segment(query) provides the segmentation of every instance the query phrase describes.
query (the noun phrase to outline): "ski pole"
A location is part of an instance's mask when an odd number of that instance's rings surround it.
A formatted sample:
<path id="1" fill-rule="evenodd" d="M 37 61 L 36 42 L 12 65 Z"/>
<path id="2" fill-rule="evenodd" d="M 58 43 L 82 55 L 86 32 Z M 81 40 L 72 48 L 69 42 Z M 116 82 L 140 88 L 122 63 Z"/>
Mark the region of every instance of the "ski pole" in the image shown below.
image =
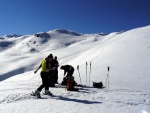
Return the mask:
<path id="1" fill-rule="evenodd" d="M 90 86 L 90 81 L 91 69 L 91 61 L 90 63 L 90 67 L 89 78 L 89 84 Z"/>
<path id="2" fill-rule="evenodd" d="M 107 73 L 108 81 L 108 89 L 109 87 L 109 71 L 110 67 L 108 65 L 107 69 L 108 67 L 108 75 Z"/>
<path id="3" fill-rule="evenodd" d="M 87 66 L 88 64 L 86 60 L 86 62 L 86 86 L 87 84 Z"/>
<path id="4" fill-rule="evenodd" d="M 108 89 L 109 87 L 109 71 L 110 67 L 108 65 Z"/>
<path id="5" fill-rule="evenodd" d="M 78 64 L 77 68 L 79 75 L 81 86 L 82 84 L 80 74 L 79 70 L 79 66 Z"/>
<path id="6" fill-rule="evenodd" d="M 107 87 L 107 84 L 109 89 L 109 71 L 110 67 L 109 66 L 107 67 L 108 71 L 106 79 L 105 87 Z"/>

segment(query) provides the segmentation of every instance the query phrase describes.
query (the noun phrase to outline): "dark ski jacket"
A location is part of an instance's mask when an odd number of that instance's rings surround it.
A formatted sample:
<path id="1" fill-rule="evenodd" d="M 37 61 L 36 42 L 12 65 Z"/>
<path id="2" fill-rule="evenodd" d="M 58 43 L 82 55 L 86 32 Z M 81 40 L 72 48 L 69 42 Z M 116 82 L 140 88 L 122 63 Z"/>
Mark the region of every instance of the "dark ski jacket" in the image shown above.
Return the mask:
<path id="1" fill-rule="evenodd" d="M 64 75 L 67 75 L 65 74 L 71 72 L 69 71 L 74 71 L 74 68 L 70 65 L 63 65 L 65 66 L 61 66 L 61 69 L 65 70 L 64 71 Z"/>
<path id="2" fill-rule="evenodd" d="M 59 66 L 59 64 L 57 60 L 53 59 L 50 63 L 51 64 L 51 68 L 54 67 L 57 69 Z"/>

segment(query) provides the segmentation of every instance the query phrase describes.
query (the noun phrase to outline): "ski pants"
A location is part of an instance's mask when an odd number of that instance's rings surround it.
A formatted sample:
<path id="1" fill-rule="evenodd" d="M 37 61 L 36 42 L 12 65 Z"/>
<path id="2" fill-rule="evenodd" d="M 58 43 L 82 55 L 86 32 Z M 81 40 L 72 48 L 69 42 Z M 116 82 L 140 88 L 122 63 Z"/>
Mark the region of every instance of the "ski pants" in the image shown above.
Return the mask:
<path id="1" fill-rule="evenodd" d="M 54 82 L 54 83 L 58 83 L 58 70 L 55 70 L 53 74 Z"/>
<path id="2" fill-rule="evenodd" d="M 49 74 L 48 72 L 41 72 L 42 84 L 37 90 L 40 91 L 45 87 L 45 90 L 49 90 L 49 76 L 48 78 Z"/>

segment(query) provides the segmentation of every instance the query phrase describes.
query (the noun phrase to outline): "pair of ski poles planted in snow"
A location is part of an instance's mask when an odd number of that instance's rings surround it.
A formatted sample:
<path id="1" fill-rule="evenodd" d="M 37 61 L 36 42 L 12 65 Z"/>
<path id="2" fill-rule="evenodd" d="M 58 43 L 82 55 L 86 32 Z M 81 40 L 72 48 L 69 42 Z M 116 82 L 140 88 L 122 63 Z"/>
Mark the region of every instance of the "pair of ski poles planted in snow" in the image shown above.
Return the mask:
<path id="1" fill-rule="evenodd" d="M 79 65 L 78 64 L 77 68 L 79 75 L 81 85 L 82 85 L 80 73 L 79 69 Z M 86 61 L 86 86 L 87 84 L 87 69 L 88 63 Z M 89 79 L 89 84 L 90 86 L 90 82 L 91 70 L 91 63 L 90 61 L 90 66 Z"/>
<path id="2" fill-rule="evenodd" d="M 108 71 L 106 79 L 105 87 L 108 87 L 109 89 L 109 73 L 110 67 L 109 66 L 107 67 Z M 91 63 L 90 61 L 90 66 L 89 79 L 89 85 L 90 85 L 91 71 Z M 79 75 L 81 85 L 82 85 L 80 73 L 79 69 L 79 65 L 78 64 L 77 68 Z M 86 86 L 87 84 L 87 69 L 88 63 L 86 61 Z"/>

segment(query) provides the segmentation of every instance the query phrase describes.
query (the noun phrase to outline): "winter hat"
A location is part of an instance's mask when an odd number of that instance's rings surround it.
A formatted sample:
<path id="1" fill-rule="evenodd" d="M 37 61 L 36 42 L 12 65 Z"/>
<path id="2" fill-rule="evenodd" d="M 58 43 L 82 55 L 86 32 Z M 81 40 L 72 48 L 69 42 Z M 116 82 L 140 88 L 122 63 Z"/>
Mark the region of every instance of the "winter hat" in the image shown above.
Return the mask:
<path id="1" fill-rule="evenodd" d="M 47 58 L 53 58 L 53 55 L 51 54 L 49 54 Z"/>
<path id="2" fill-rule="evenodd" d="M 56 56 L 53 58 L 57 60 L 57 56 Z"/>

